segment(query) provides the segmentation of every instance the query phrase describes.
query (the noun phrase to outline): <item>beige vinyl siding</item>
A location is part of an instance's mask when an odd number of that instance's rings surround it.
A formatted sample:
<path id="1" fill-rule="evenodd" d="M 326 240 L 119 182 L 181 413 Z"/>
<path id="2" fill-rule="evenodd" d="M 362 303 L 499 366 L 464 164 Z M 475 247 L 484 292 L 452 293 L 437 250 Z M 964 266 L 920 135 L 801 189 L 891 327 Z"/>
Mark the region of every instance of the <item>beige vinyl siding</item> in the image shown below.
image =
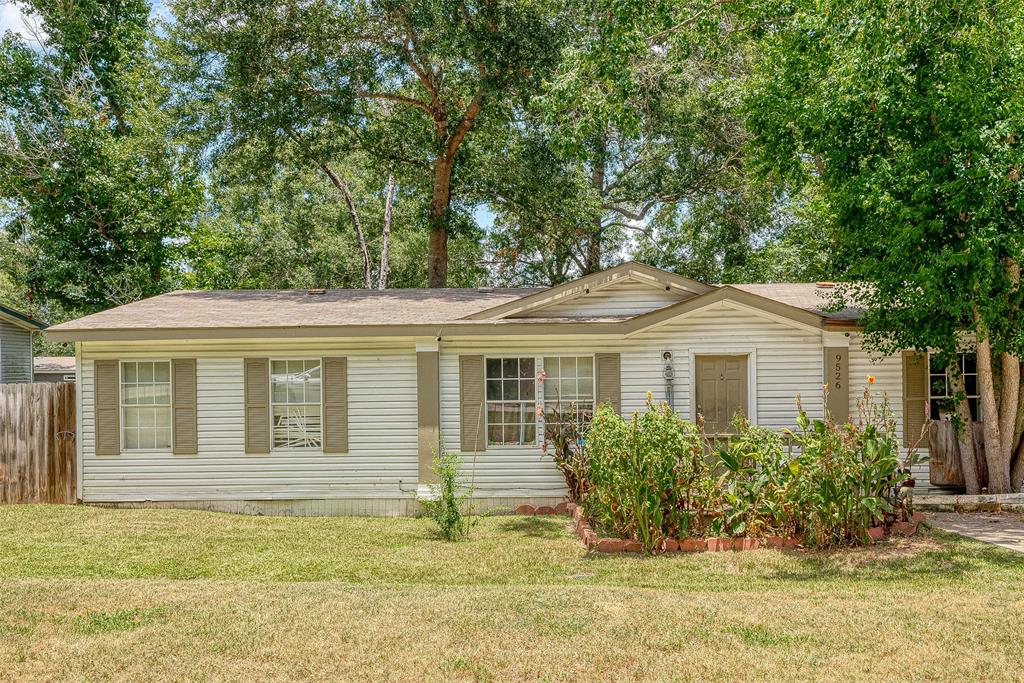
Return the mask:
<path id="1" fill-rule="evenodd" d="M 336 340 L 283 344 L 228 342 L 187 345 L 191 355 L 197 358 L 197 402 L 198 456 L 182 459 L 167 453 L 135 453 L 96 459 L 93 407 L 93 361 L 97 358 L 161 358 L 181 354 L 181 345 L 148 345 L 144 351 L 133 350 L 130 344 L 107 345 L 83 344 L 82 386 L 83 458 L 83 501 L 104 502 L 151 500 L 196 500 L 320 498 L 348 497 L 361 499 L 410 497 L 417 485 L 416 364 L 413 342 L 365 340 L 345 344 Z M 294 357 L 344 354 L 349 359 L 349 452 L 343 455 L 293 451 L 247 456 L 244 451 L 243 357 Z"/>
<path id="2" fill-rule="evenodd" d="M 250 340 L 214 340 L 201 342 L 83 343 L 81 372 L 83 473 L 81 491 L 85 502 L 183 501 L 206 506 L 218 501 L 351 500 L 353 505 L 299 506 L 303 510 L 362 510 L 360 501 L 411 499 L 418 483 L 417 453 L 416 340 L 411 338 L 366 338 L 362 339 Z M 487 337 L 444 339 L 440 342 L 440 419 L 442 440 L 451 451 L 460 450 L 459 355 L 526 356 L 620 354 L 622 411 L 626 416 L 644 408 L 648 390 L 656 402 L 665 399 L 661 352 L 671 350 L 674 357 L 676 410 L 687 419 L 692 415 L 692 357 L 696 354 L 751 354 L 749 390 L 756 396 L 755 414 L 760 425 L 780 428 L 794 425 L 797 393 L 813 418 L 823 413 L 822 333 L 779 321 L 769 316 L 723 303 L 627 339 L 610 336 Z M 332 357 L 348 358 L 349 453 L 342 455 L 296 452 L 245 455 L 243 358 Z M 168 453 L 130 453 L 110 457 L 96 458 L 93 406 L 93 362 L 98 359 L 166 359 L 185 356 L 196 357 L 198 456 L 178 459 Z M 562 478 L 549 455 L 538 446 L 494 447 L 466 457 L 462 469 L 489 504 L 497 500 L 556 499 L 564 493 Z M 901 365 L 898 356 L 873 364 L 855 336 L 850 347 L 850 398 L 853 411 L 868 373 L 878 377 L 874 390 L 888 392 L 893 410 L 901 417 Z M 918 469 L 919 482 L 927 483 L 927 469 Z M 379 508 L 394 511 L 405 508 L 401 505 Z"/>
<path id="3" fill-rule="evenodd" d="M 877 401 L 887 397 L 889 406 L 897 421 L 897 432 L 901 446 L 903 442 L 903 393 L 902 360 L 900 355 L 882 357 L 874 356 L 863 348 L 861 334 L 853 333 L 850 339 L 850 407 L 852 419 L 857 419 L 869 375 L 875 376 L 875 382 L 870 388 Z M 946 490 L 930 486 L 928 474 L 928 465 L 927 461 L 912 468 L 916 481 L 916 492 L 920 494 L 928 492 L 940 492 Z M 928 444 L 924 442 L 918 452 L 927 456 Z M 901 452 L 905 455 L 907 450 L 903 448 Z"/>
<path id="4" fill-rule="evenodd" d="M 820 417 L 824 410 L 822 342 L 820 333 L 788 325 L 756 313 L 723 305 L 694 313 L 678 321 L 663 325 L 633 338 L 634 342 L 648 347 L 671 349 L 675 358 L 677 411 L 687 418 L 692 416 L 689 355 L 753 354 L 748 363 L 753 369 L 753 382 L 748 384 L 748 392 L 755 392 L 756 423 L 777 429 L 794 426 L 797 411 L 795 397 L 799 394 L 805 409 L 812 417 Z M 660 385 L 660 368 L 659 364 L 657 375 Z"/>
<path id="5" fill-rule="evenodd" d="M 595 290 L 588 294 L 582 293 L 576 297 L 556 302 L 518 317 L 583 317 L 606 316 L 633 316 L 676 303 L 692 296 L 677 290 L 668 291 L 661 287 L 634 281 L 625 281 Z"/>
<path id="6" fill-rule="evenodd" d="M 459 445 L 458 355 L 470 353 L 496 356 L 590 355 L 604 352 L 621 353 L 622 414 L 627 415 L 644 408 L 648 390 L 656 402 L 664 399 L 661 352 L 671 349 L 674 357 L 676 410 L 687 419 L 692 408 L 690 353 L 745 353 L 753 351 L 755 356 L 750 362 L 756 369 L 757 409 L 761 424 L 777 428 L 794 426 L 796 414 L 795 395 L 800 392 L 805 407 L 812 416 L 820 417 L 823 412 L 821 333 L 796 328 L 750 312 L 724 307 L 694 314 L 678 322 L 665 325 L 631 339 L 552 337 L 542 340 L 523 338 L 499 339 L 492 337 L 441 342 L 441 423 L 444 442 L 454 451 Z M 537 446 L 491 447 L 484 453 L 467 456 L 462 468 L 479 492 L 488 495 L 549 495 L 552 490 L 564 491 L 562 480 L 550 457 Z"/>
<path id="7" fill-rule="evenodd" d="M 32 349 L 31 332 L 20 328 L 4 320 L 0 320 L 0 383 L 24 383 L 32 381 Z"/>

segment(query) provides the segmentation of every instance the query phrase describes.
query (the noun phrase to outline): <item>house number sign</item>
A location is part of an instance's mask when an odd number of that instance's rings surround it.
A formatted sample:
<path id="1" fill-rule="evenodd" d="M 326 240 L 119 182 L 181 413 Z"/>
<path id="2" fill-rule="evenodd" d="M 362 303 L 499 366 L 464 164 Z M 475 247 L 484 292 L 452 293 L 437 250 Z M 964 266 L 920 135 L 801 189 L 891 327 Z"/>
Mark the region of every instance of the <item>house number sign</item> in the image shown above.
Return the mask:
<path id="1" fill-rule="evenodd" d="M 846 422 L 849 418 L 849 347 L 824 347 L 824 363 L 825 373 L 824 382 L 827 386 L 827 406 L 829 414 L 836 422 Z"/>

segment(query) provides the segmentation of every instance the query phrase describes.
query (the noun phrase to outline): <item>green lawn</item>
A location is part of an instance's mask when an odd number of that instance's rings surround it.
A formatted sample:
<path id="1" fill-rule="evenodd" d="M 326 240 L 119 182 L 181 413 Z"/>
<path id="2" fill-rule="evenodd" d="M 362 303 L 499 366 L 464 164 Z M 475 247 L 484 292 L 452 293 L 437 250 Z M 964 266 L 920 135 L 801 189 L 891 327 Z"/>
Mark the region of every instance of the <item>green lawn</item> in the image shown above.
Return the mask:
<path id="1" fill-rule="evenodd" d="M 566 518 L 495 517 L 482 519 L 468 542 L 449 544 L 437 539 L 425 519 L 262 518 L 187 511 L 109 510 L 84 507 L 0 506 L 0 680 L 346 679 L 353 680 L 814 680 L 1019 680 L 1024 673 L 1024 556 L 936 531 L 866 549 L 825 554 L 771 551 L 655 557 L 588 555 L 569 532 Z"/>

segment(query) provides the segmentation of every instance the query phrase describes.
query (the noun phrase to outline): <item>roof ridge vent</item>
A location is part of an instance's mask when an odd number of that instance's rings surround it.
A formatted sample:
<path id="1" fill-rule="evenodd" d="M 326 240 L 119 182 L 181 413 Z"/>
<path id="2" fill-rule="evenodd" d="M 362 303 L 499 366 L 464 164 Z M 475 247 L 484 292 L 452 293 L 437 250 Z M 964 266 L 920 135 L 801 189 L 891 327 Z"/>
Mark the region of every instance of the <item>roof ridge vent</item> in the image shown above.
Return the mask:
<path id="1" fill-rule="evenodd" d="M 327 292 L 325 288 L 311 288 L 307 290 L 307 295 L 323 295 Z"/>
<path id="2" fill-rule="evenodd" d="M 836 283 L 829 281 L 820 281 L 816 282 L 816 286 L 820 289 L 831 289 L 835 287 Z"/>
<path id="3" fill-rule="evenodd" d="M 480 287 L 476 290 L 481 293 L 491 293 L 495 291 L 495 287 Z"/>

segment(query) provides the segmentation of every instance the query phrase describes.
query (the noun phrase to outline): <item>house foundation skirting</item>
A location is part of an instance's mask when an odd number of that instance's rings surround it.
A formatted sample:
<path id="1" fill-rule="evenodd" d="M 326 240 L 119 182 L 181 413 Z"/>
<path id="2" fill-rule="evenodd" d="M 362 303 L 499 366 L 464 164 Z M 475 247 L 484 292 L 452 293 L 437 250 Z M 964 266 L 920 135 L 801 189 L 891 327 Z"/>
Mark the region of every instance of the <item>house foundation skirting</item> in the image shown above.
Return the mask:
<path id="1" fill-rule="evenodd" d="M 396 517 L 421 515 L 423 511 L 418 501 L 412 498 L 335 498 L 329 499 L 273 500 L 190 500 L 168 501 L 85 502 L 94 507 L 125 509 L 182 509 L 264 516 L 349 516 Z M 513 514 L 520 505 L 547 506 L 553 507 L 564 501 L 564 497 L 473 497 L 472 502 L 473 513 Z"/>

